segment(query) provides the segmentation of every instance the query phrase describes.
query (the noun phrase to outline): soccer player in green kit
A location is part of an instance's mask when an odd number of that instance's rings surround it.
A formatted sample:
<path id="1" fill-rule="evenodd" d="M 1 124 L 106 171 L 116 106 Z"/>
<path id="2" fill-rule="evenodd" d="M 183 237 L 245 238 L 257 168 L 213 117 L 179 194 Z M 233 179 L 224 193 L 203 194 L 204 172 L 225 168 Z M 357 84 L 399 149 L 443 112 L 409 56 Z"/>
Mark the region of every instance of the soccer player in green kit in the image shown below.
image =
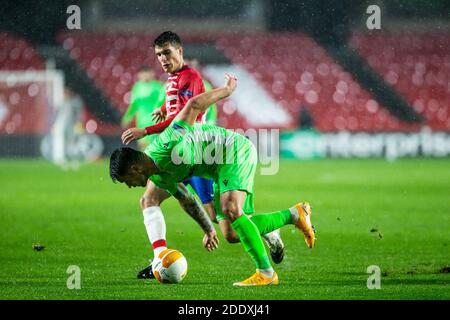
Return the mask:
<path id="1" fill-rule="evenodd" d="M 154 72 L 149 66 L 142 66 L 138 73 L 138 81 L 133 85 L 131 93 L 131 102 L 127 110 L 123 116 L 121 124 L 123 128 L 130 123 L 135 116 L 136 118 L 136 126 L 141 128 L 153 125 L 155 123 L 150 115 L 150 114 L 164 102 L 165 92 L 163 84 L 154 78 Z M 148 145 L 153 137 L 151 136 L 145 136 L 144 138 L 139 140 L 138 143 L 141 150 L 144 150 Z"/>
<path id="2" fill-rule="evenodd" d="M 251 277 L 233 284 L 237 286 L 252 286 L 275 285 L 279 283 L 277 274 L 273 269 L 261 238 L 261 234 L 266 234 L 289 224 L 295 225 L 304 235 L 307 246 L 311 248 L 315 245 L 315 232 L 311 222 L 311 206 L 307 203 L 300 203 L 288 209 L 266 214 L 247 215 L 253 212 L 253 183 L 257 162 L 257 154 L 255 146 L 244 136 L 214 125 L 194 125 L 198 114 L 206 110 L 208 106 L 232 94 L 238 82 L 235 77 L 226 74 L 226 81 L 224 86 L 191 98 L 169 127 L 152 141 L 144 153 L 128 148 L 121 148 L 114 151 L 110 159 L 110 175 L 113 180 L 126 184 L 129 188 L 137 186 L 145 187 L 148 179 L 152 180 L 158 187 L 165 190 L 179 199 L 181 181 L 193 175 L 213 178 L 218 190 L 216 206 L 218 210 L 217 215 L 224 215 L 238 235 L 243 246 L 256 265 L 256 271 Z M 218 246 L 215 231 L 205 232 L 204 245 L 209 251 Z M 190 205 L 194 206 L 197 201 L 192 196 Z"/>

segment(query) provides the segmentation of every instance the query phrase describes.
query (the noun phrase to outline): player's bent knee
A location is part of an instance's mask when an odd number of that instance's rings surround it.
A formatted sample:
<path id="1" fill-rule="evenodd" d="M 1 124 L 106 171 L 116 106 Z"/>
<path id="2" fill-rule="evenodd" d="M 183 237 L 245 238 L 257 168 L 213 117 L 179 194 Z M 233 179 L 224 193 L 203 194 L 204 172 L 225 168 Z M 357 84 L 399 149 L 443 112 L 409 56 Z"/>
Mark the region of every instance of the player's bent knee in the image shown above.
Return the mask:
<path id="1" fill-rule="evenodd" d="M 238 236 L 232 233 L 228 233 L 224 235 L 225 238 L 228 243 L 236 243 L 240 242 L 240 240 Z"/>
<path id="2" fill-rule="evenodd" d="M 146 195 L 145 194 L 142 198 L 141 196 L 140 203 L 142 209 L 143 209 L 154 206 L 160 206 L 161 202 L 160 199 L 158 199 L 154 197 Z"/>
<path id="3" fill-rule="evenodd" d="M 232 201 L 228 201 L 221 205 L 221 209 L 223 213 L 227 216 L 228 219 L 232 222 L 241 216 L 241 213 L 238 206 L 233 202 Z"/>

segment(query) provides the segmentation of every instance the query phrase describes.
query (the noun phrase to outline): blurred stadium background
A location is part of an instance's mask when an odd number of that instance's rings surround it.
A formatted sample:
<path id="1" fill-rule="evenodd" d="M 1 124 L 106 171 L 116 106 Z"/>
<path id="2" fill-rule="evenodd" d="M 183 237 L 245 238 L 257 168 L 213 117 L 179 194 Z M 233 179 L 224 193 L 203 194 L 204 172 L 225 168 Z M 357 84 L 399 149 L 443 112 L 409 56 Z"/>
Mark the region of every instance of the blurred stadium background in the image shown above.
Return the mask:
<path id="1" fill-rule="evenodd" d="M 202 75 L 215 86 L 220 85 L 224 69 L 239 75 L 241 89 L 233 98 L 219 105 L 219 124 L 228 128 L 278 128 L 290 132 L 282 136 L 282 154 L 287 157 L 355 157 L 448 156 L 450 149 L 448 134 L 450 127 L 450 68 L 449 5 L 447 1 L 339 1 L 271 1 L 255 0 L 233 1 L 91 1 L 74 2 L 19 1 L 6 3 L 0 22 L 1 38 L 0 65 L 0 156 L 5 157 L 62 157 L 64 128 L 68 124 L 57 125 L 57 113 L 76 98 L 82 102 L 81 127 L 84 133 L 96 135 L 102 139 L 84 139 L 89 144 L 82 152 L 92 157 L 108 154 L 119 143 L 120 119 L 130 102 L 130 94 L 138 69 L 145 64 L 153 67 L 160 81 L 165 79 L 152 51 L 151 40 L 164 29 L 180 33 L 185 46 L 185 56 L 200 59 Z M 381 8 L 381 30 L 369 30 L 366 24 L 371 15 L 366 12 L 368 6 L 374 4 Z M 67 7 L 76 3 L 81 10 L 81 30 L 68 30 L 67 21 L 72 12 L 67 13 Z M 50 142 L 45 139 L 53 127 L 54 133 Z M 34 74 L 48 73 L 38 81 Z"/>
<path id="2" fill-rule="evenodd" d="M 450 1 L 380 0 L 367 1 L 267 0 L 147 0 L 24 1 L 3 2 L 0 17 L 0 159 L 2 245 L 0 275 L 1 298 L 87 298 L 198 299 L 411 298 L 448 298 L 449 229 L 450 79 Z M 283 287 L 249 292 L 231 290 L 230 282 L 248 275 L 242 270 L 231 268 L 226 274 L 220 273 L 224 265 L 247 265 L 240 248 L 223 241 L 218 253 L 208 254 L 200 248 L 201 231 L 172 201 L 164 204 L 170 244 L 187 255 L 191 270 L 184 286 L 156 288 L 133 280 L 135 273 L 148 262 L 149 252 L 137 202 L 143 190 L 126 190 L 109 182 L 106 160 L 113 149 L 120 147 L 121 120 L 130 103 L 132 86 L 142 65 L 149 65 L 163 84 L 166 80 L 150 46 L 154 37 L 166 29 L 179 33 L 184 44 L 185 58 L 200 60 L 202 75 L 215 86 L 221 85 L 225 70 L 239 76 L 239 88 L 231 98 L 218 104 L 218 124 L 227 128 L 280 129 L 280 153 L 283 159 L 300 159 L 312 161 L 282 161 L 278 176 L 256 177 L 256 210 L 269 212 L 292 203 L 297 195 L 312 202 L 320 213 L 315 217 L 320 236 L 316 251 L 293 254 L 299 235 L 283 231 L 284 240 L 289 246 L 285 262 L 279 266 Z M 66 267 L 73 263 L 82 265 L 85 278 L 81 292 L 66 290 Z M 374 263 L 382 267 L 384 292 L 366 289 L 366 267 Z M 381 11 L 381 30 L 368 30 L 369 5 L 377 5 Z M 79 6 L 81 30 L 69 30 L 68 25 L 73 25 L 71 5 Z M 50 162 L 69 167 L 87 161 L 95 161 L 77 171 L 64 171 Z M 48 248 L 41 254 L 29 249 L 32 242 L 42 243 Z"/>

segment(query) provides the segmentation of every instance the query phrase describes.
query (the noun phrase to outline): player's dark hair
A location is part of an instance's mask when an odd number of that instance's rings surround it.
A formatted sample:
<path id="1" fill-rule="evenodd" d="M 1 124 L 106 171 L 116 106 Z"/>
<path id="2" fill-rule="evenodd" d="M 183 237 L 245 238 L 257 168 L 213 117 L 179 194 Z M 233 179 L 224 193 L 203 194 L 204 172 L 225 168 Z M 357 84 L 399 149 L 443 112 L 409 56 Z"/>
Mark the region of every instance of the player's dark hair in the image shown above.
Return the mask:
<path id="1" fill-rule="evenodd" d="M 127 147 L 123 147 L 115 150 L 111 155 L 110 160 L 110 176 L 114 183 L 118 181 L 119 177 L 126 175 L 131 166 L 131 165 L 135 164 L 144 158 L 145 154 L 139 151 Z"/>
<path id="2" fill-rule="evenodd" d="M 166 31 L 162 33 L 153 41 L 153 46 L 155 47 L 157 46 L 161 47 L 167 43 L 169 43 L 176 47 L 178 47 L 182 45 L 180 37 L 175 33 L 171 31 Z"/>

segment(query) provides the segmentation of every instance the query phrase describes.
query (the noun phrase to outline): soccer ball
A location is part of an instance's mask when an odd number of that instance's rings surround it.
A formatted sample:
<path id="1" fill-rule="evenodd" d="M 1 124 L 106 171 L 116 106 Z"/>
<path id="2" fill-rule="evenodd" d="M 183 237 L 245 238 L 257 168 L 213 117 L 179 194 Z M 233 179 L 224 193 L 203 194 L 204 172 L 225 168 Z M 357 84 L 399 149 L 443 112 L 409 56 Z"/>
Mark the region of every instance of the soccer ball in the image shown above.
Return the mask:
<path id="1" fill-rule="evenodd" d="M 152 264 L 152 270 L 155 277 L 160 283 L 178 283 L 183 280 L 187 273 L 187 261 L 183 254 L 179 251 L 174 249 L 166 249 L 159 254 L 157 258 L 155 258 Z"/>

